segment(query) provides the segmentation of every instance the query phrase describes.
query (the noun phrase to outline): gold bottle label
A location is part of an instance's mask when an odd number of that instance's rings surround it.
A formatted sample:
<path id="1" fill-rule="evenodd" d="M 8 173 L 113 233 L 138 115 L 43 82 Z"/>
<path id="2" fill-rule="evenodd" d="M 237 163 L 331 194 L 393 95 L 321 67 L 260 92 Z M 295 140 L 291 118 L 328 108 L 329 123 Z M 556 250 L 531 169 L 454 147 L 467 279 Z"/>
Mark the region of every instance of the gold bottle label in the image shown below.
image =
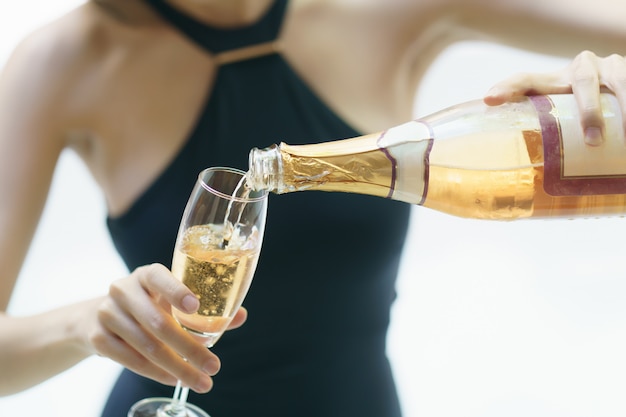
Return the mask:
<path id="1" fill-rule="evenodd" d="M 584 143 L 584 133 L 581 128 L 575 105 L 567 95 L 535 96 L 529 97 L 539 114 L 543 140 L 544 154 L 544 191 L 553 196 L 571 196 L 626 193 L 626 145 L 619 106 L 615 97 L 610 94 L 601 94 L 603 111 L 605 118 L 605 140 L 601 146 L 589 146 Z"/>

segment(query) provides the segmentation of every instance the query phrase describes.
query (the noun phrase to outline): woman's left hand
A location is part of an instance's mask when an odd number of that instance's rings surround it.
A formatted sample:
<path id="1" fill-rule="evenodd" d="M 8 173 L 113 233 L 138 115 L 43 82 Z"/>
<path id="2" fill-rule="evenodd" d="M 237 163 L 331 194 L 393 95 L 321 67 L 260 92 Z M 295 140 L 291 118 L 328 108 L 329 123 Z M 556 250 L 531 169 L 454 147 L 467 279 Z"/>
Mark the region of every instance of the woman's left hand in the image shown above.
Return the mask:
<path id="1" fill-rule="evenodd" d="M 487 93 L 484 98 L 484 102 L 489 105 L 498 105 L 522 96 L 545 94 L 563 94 L 574 93 L 577 102 L 582 126 L 585 133 L 585 141 L 588 145 L 597 146 L 603 142 L 604 126 L 600 101 L 600 93 L 609 91 L 615 95 L 622 110 L 622 118 L 626 133 L 626 58 L 616 54 L 602 58 L 589 51 L 583 51 L 575 57 L 573 61 L 561 70 L 545 73 L 520 73 L 506 79 L 494 85 Z"/>

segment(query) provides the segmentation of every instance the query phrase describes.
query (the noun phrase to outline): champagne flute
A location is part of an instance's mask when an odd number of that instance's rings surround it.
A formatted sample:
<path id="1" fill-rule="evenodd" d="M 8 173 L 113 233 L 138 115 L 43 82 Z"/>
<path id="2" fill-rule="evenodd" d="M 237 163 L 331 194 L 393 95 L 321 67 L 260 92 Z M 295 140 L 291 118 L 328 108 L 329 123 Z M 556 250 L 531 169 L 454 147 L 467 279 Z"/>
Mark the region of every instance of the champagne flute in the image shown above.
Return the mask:
<path id="1" fill-rule="evenodd" d="M 268 192 L 264 191 L 254 191 L 244 185 L 246 172 L 231 168 L 213 167 L 201 172 L 187 203 L 179 229 L 172 262 L 172 273 L 196 294 L 201 304 L 196 314 L 186 314 L 172 307 L 172 314 L 181 326 L 201 340 L 209 349 L 217 342 L 241 305 L 250 285 L 258 261 L 265 224 Z M 184 387 L 179 380 L 172 398 L 159 397 L 143 399 L 133 405 L 128 413 L 128 417 L 210 417 L 198 407 L 187 403 L 188 387 Z"/>

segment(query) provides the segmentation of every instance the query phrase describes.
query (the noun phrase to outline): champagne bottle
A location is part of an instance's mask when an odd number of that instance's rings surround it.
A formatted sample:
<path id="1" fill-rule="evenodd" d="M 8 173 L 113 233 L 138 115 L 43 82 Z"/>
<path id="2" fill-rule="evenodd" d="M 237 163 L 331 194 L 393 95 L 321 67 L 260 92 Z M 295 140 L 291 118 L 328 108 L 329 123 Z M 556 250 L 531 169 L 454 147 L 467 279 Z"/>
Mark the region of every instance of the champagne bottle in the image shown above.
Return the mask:
<path id="1" fill-rule="evenodd" d="M 278 193 L 313 190 L 368 194 L 420 205 L 459 217 L 479 219 L 506 220 L 561 217 L 566 218 L 623 215 L 626 211 L 626 144 L 619 106 L 614 94 L 602 93 L 601 102 L 606 125 L 604 143 L 599 146 L 586 146 L 574 96 L 569 94 L 532 96 L 498 106 L 487 106 L 480 100 L 460 104 L 422 118 L 373 134 L 330 142 L 294 146 L 283 143 L 264 149 L 251 149 L 247 181 L 251 188 L 268 190 Z"/>

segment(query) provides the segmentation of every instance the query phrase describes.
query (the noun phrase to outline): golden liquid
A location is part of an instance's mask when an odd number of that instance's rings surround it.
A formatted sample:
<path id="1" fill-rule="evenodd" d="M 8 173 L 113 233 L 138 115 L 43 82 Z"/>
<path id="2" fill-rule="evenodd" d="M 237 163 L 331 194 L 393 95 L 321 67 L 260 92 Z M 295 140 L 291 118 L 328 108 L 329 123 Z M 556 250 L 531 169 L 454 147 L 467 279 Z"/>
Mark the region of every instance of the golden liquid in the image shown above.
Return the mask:
<path id="1" fill-rule="evenodd" d="M 189 228 L 175 250 L 172 265 L 172 272 L 199 298 L 200 306 L 196 314 L 186 314 L 173 308 L 173 315 L 185 329 L 206 338 L 205 342 L 209 347 L 219 338 L 242 303 L 251 283 L 258 259 L 259 245 L 254 242 L 235 242 L 231 240 L 226 248 L 220 248 L 224 238 L 221 232 L 223 225 L 202 225 Z"/>
<path id="2" fill-rule="evenodd" d="M 427 196 L 423 206 L 462 217 L 480 219 L 509 220 L 524 218 L 537 218 L 560 217 L 569 218 L 602 216 L 620 214 L 626 212 L 626 196 L 622 194 L 579 196 L 550 196 L 544 190 L 543 144 L 540 132 L 531 131 L 507 132 L 508 138 L 498 134 L 482 135 L 480 141 L 472 141 L 464 138 L 448 141 L 442 150 L 436 147 L 447 141 L 435 142 L 430 160 L 430 177 Z M 460 161 L 457 167 L 445 163 L 445 161 Z M 464 150 L 457 142 L 464 140 L 467 145 Z M 492 149 L 495 145 L 500 149 Z"/>
<path id="3" fill-rule="evenodd" d="M 407 182 L 402 188 L 392 182 L 392 161 L 372 141 L 351 154 L 349 141 L 341 141 L 344 154 L 337 154 L 336 149 L 324 150 L 325 144 L 281 147 L 283 162 L 283 182 L 289 186 L 289 191 L 306 190 L 315 190 L 357 193 L 388 197 L 393 190 L 390 198 L 416 204 L 456 216 L 476 219 L 509 220 L 524 218 L 537 218 L 560 217 L 566 218 L 617 215 L 626 213 L 626 194 L 576 196 L 550 196 L 544 190 L 543 146 L 541 133 L 537 131 L 509 131 L 481 133 L 434 141 L 429 160 L 425 195 L 416 191 L 417 187 Z M 424 178 L 424 172 L 408 172 L 407 178 Z M 414 167 L 399 166 L 398 170 L 418 170 Z"/>

